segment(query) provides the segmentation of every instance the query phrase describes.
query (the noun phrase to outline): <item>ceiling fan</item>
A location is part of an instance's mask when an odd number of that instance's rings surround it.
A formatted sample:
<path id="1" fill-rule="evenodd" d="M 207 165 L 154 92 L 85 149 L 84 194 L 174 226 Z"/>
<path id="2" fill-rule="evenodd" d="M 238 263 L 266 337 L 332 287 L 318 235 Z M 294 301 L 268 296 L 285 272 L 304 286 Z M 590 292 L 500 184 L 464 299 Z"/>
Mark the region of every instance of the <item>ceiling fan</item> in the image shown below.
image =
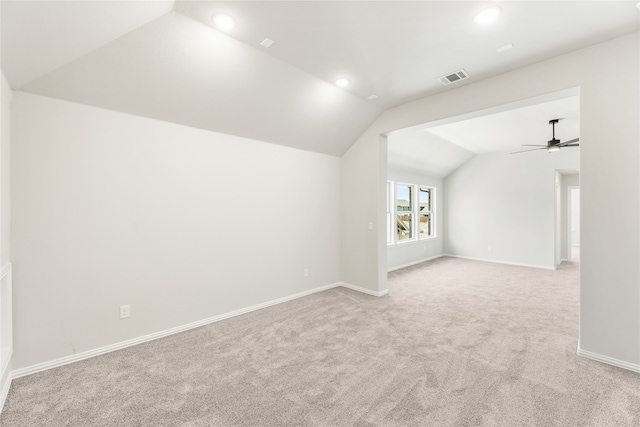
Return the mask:
<path id="1" fill-rule="evenodd" d="M 559 122 L 560 119 L 553 119 L 548 122 L 553 126 L 553 131 L 552 139 L 548 141 L 546 145 L 538 145 L 524 144 L 521 146 L 541 147 L 537 148 L 513 152 L 510 154 L 514 154 L 537 150 L 541 150 L 545 149 L 550 153 L 559 151 L 562 147 L 575 147 L 579 146 L 579 138 L 574 139 L 562 142 L 558 139 L 555 138 L 555 124 Z"/>

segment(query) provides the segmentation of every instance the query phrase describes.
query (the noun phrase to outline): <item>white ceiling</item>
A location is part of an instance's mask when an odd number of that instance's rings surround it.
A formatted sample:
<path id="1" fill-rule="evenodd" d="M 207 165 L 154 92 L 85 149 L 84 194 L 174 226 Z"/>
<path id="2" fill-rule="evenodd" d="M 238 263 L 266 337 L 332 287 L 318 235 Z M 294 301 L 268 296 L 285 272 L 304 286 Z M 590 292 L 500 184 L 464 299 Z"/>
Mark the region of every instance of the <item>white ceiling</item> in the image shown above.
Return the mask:
<path id="1" fill-rule="evenodd" d="M 1 22 L 2 34 L 2 69 L 13 88 L 19 88 L 25 84 L 54 70 L 114 40 L 146 23 L 172 10 L 173 1 L 139 1 L 115 1 L 2 1 L 2 18 Z"/>
<path id="2" fill-rule="evenodd" d="M 176 2 L 175 10 L 209 26 L 214 13 L 227 13 L 238 18 L 238 26 L 232 36 L 327 82 L 334 82 L 337 77 L 346 76 L 352 81 L 348 91 L 364 99 L 373 94 L 379 96 L 375 103 L 386 109 L 427 95 L 446 90 L 436 79 L 464 67 L 473 78 L 472 82 L 607 39 L 637 31 L 639 27 L 637 2 L 631 1 L 333 1 L 222 1 L 210 2 L 181 0 Z M 476 13 L 486 7 L 498 3 L 503 11 L 497 23 L 491 26 L 479 26 L 472 21 Z M 270 49 L 263 49 L 259 44 L 267 36 L 276 42 Z M 498 54 L 496 49 L 512 42 L 514 49 Z"/>
<path id="3" fill-rule="evenodd" d="M 553 129 L 548 120 L 559 118 L 563 120 L 555 125 L 555 137 L 563 141 L 579 137 L 579 97 L 571 97 L 562 99 L 510 110 L 461 121 L 428 128 L 427 132 L 438 136 L 468 150 L 477 154 L 505 151 L 516 151 L 526 149 L 525 144 L 536 145 L 546 145 L 548 140 L 552 139 Z"/>
<path id="4" fill-rule="evenodd" d="M 2 1 L 2 67 L 13 88 L 82 103 L 334 155 L 341 155 L 383 110 L 403 102 L 450 89 L 614 37 L 639 30 L 637 1 L 499 2 L 472 1 L 358 2 L 328 1 L 245 1 L 223 2 L 199 1 L 157 2 L 148 1 L 50 1 Z M 496 2 L 504 11 L 496 25 L 482 28 L 473 22 L 475 12 Z M 235 31 L 225 35 L 212 28 L 211 16 L 219 11 L 234 15 L 238 24 Z M 468 80 L 444 87 L 436 80 L 439 76 L 464 67 L 471 76 Z M 353 83 L 346 89 L 338 89 L 332 82 L 343 75 Z M 266 36 L 276 41 L 268 50 L 259 44 Z M 510 42 L 515 48 L 499 54 L 496 49 Z M 372 94 L 379 96 L 374 102 L 366 98 Z"/>
<path id="5" fill-rule="evenodd" d="M 405 134 L 396 131 L 387 137 L 388 146 L 387 161 L 389 167 L 399 169 L 413 171 L 417 173 L 438 177 L 445 177 L 477 154 L 427 131 L 422 130 Z"/>
<path id="6" fill-rule="evenodd" d="M 24 86 L 23 90 L 44 95 L 216 131 L 333 155 L 341 155 L 377 116 L 378 112 L 373 106 L 350 94 L 178 13 L 171 12 Z"/>
<path id="7" fill-rule="evenodd" d="M 498 111 L 477 112 L 476 117 L 452 118 L 443 124 L 426 124 L 390 133 L 388 137 L 388 162 L 391 167 L 407 169 L 439 177 L 446 176 L 477 154 L 496 152 L 514 152 L 536 148 L 522 145 L 546 145 L 548 140 L 552 139 L 553 130 L 548 120 L 561 119 L 555 128 L 555 137 L 563 141 L 579 138 L 580 122 L 579 95 L 566 96 L 574 90 L 556 94 L 550 94 L 538 100 L 524 100 L 516 104 L 501 106 Z M 570 151 L 579 148 L 565 148 Z"/>

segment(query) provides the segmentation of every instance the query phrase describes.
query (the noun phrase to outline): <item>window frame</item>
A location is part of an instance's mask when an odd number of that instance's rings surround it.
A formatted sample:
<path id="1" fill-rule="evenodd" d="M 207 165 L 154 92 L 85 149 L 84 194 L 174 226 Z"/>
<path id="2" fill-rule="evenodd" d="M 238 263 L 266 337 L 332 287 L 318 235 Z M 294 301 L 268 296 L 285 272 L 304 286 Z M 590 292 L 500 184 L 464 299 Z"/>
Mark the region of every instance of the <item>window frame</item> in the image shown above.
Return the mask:
<path id="1" fill-rule="evenodd" d="M 420 233 L 420 227 L 418 221 L 418 240 L 426 240 L 431 239 L 437 237 L 436 232 L 436 217 L 435 213 L 436 207 L 436 194 L 437 188 L 425 185 L 418 185 L 418 201 L 417 206 L 418 212 L 418 216 L 421 216 L 427 214 L 429 215 L 429 235 L 422 237 Z M 429 204 L 430 210 L 426 211 L 420 210 L 420 201 L 419 194 L 422 189 L 429 189 Z"/>
<path id="2" fill-rule="evenodd" d="M 387 245 L 390 246 L 400 245 L 424 241 L 431 239 L 437 238 L 436 217 L 436 200 L 437 188 L 429 185 L 415 184 L 391 180 L 387 180 Z M 398 238 L 397 225 L 397 221 L 398 215 L 403 212 L 410 212 L 412 217 L 411 224 L 411 238 L 401 240 Z M 404 210 L 398 210 L 397 189 L 398 186 L 405 186 L 409 188 L 411 193 L 410 211 Z M 420 191 L 423 189 L 429 189 L 430 205 L 431 210 L 425 211 L 420 211 Z M 429 230 L 430 234 L 426 236 L 420 236 L 420 225 L 419 220 L 425 213 L 429 215 L 430 219 Z"/>
<path id="3" fill-rule="evenodd" d="M 394 235 L 395 244 L 403 244 L 418 241 L 416 223 L 416 207 L 417 185 L 403 182 L 396 182 L 394 188 L 396 195 L 394 199 L 394 207 L 395 219 L 394 223 L 396 226 L 396 232 L 392 234 Z M 411 223 L 411 237 L 406 239 L 401 240 L 398 238 L 397 227 L 397 218 L 400 212 L 410 212 L 412 218 Z M 397 186 L 407 186 L 410 190 L 410 209 L 401 211 L 397 209 L 398 205 L 397 194 Z"/>

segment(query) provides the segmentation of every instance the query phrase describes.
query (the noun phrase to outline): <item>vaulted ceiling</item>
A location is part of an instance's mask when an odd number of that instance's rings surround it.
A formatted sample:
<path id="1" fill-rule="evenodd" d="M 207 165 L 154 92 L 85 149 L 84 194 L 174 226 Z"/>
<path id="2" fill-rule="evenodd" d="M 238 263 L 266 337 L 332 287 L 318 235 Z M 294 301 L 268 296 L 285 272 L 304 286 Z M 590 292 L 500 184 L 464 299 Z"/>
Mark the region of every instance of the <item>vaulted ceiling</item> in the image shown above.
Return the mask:
<path id="1" fill-rule="evenodd" d="M 447 90 L 608 39 L 638 31 L 639 23 L 636 1 L 571 2 L 433 1 L 416 2 L 264 1 L 159 1 L 2 1 L 2 68 L 14 89 L 299 148 L 334 155 L 341 155 L 382 111 L 408 101 Z M 476 24 L 472 19 L 477 12 L 495 3 L 503 9 L 498 21 L 489 27 Z M 238 26 L 226 34 L 214 28 L 211 16 L 223 12 L 234 17 Z M 443 87 L 437 77 L 464 68 L 471 77 Z M 341 76 L 350 79 L 350 86 L 339 89 L 333 82 Z M 260 44 L 267 37 L 275 42 L 268 49 Z M 514 47 L 500 53 L 496 50 L 510 44 Z"/>
<path id="2" fill-rule="evenodd" d="M 429 123 L 392 132 L 388 136 L 388 162 L 390 166 L 438 177 L 445 177 L 476 155 L 497 152 L 509 152 L 515 155 L 533 155 L 533 153 L 516 153 L 523 150 L 538 149 L 529 145 L 545 145 L 553 136 L 563 142 L 580 137 L 580 101 L 577 87 L 563 91 L 492 108 L 487 111 L 474 112 L 472 117 L 452 117 L 438 123 Z M 559 119 L 554 131 L 549 121 L 554 119 Z M 565 149 L 576 151 L 580 148 L 570 147 Z"/>

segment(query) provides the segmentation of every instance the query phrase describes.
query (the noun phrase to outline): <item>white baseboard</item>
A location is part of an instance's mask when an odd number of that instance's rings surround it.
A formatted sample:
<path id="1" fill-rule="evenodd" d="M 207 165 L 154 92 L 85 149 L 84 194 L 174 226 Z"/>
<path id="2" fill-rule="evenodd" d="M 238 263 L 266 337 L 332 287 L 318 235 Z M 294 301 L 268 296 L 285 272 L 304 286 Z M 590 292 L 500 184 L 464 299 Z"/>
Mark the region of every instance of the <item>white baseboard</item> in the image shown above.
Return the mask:
<path id="1" fill-rule="evenodd" d="M 387 272 L 390 272 L 415 265 L 442 257 L 445 254 L 441 254 L 427 258 L 422 259 L 405 264 L 398 266 L 392 267 L 387 269 Z"/>
<path id="2" fill-rule="evenodd" d="M 388 289 L 387 289 L 380 291 L 375 291 L 371 290 L 358 286 L 343 282 L 340 282 L 340 286 L 354 290 L 359 292 L 378 297 L 384 296 L 384 295 L 388 294 Z"/>
<path id="3" fill-rule="evenodd" d="M 50 361 L 14 370 L 11 373 L 11 378 L 17 378 L 37 373 L 46 370 L 83 360 L 118 350 L 199 327 L 268 307 L 341 286 L 374 296 L 382 296 L 388 293 L 388 290 L 377 292 L 357 286 L 340 282 L 335 283 L 266 302 L 208 318 L 173 328 L 91 350 L 60 358 Z"/>
<path id="4" fill-rule="evenodd" d="M 589 351 L 583 350 L 578 346 L 577 350 L 577 354 L 584 357 L 600 362 L 635 372 L 640 373 L 640 365 L 623 361 L 613 358 L 595 353 Z"/>
<path id="5" fill-rule="evenodd" d="M 8 395 L 11 384 L 12 379 L 12 375 L 9 371 L 9 369 L 5 369 L 4 371 L 0 372 L 0 412 L 1 414 L 5 402 Z M 4 367 L 6 368 L 11 366 L 11 356 L 9 356 L 7 365 Z"/>
<path id="6" fill-rule="evenodd" d="M 8 355 L 3 355 L 4 362 L 0 368 L 0 414 L 2 410 L 10 388 L 12 378 L 11 367 L 13 352 L 13 338 L 12 315 L 12 264 L 9 262 L 3 266 L 0 272 L 0 286 L 6 286 L 5 293 L 7 301 L 0 301 L 0 323 L 2 327 L 2 331 L 0 331 L 0 343 L 3 349 L 7 351 Z M 6 335 L 1 332 L 5 331 Z"/>
<path id="7" fill-rule="evenodd" d="M 471 257 L 455 255 L 451 254 L 445 254 L 441 256 L 443 256 L 478 261 L 493 263 L 500 264 L 517 266 L 535 268 L 550 270 L 555 270 L 555 268 L 553 267 L 538 265 L 519 263 L 487 259 Z"/>

